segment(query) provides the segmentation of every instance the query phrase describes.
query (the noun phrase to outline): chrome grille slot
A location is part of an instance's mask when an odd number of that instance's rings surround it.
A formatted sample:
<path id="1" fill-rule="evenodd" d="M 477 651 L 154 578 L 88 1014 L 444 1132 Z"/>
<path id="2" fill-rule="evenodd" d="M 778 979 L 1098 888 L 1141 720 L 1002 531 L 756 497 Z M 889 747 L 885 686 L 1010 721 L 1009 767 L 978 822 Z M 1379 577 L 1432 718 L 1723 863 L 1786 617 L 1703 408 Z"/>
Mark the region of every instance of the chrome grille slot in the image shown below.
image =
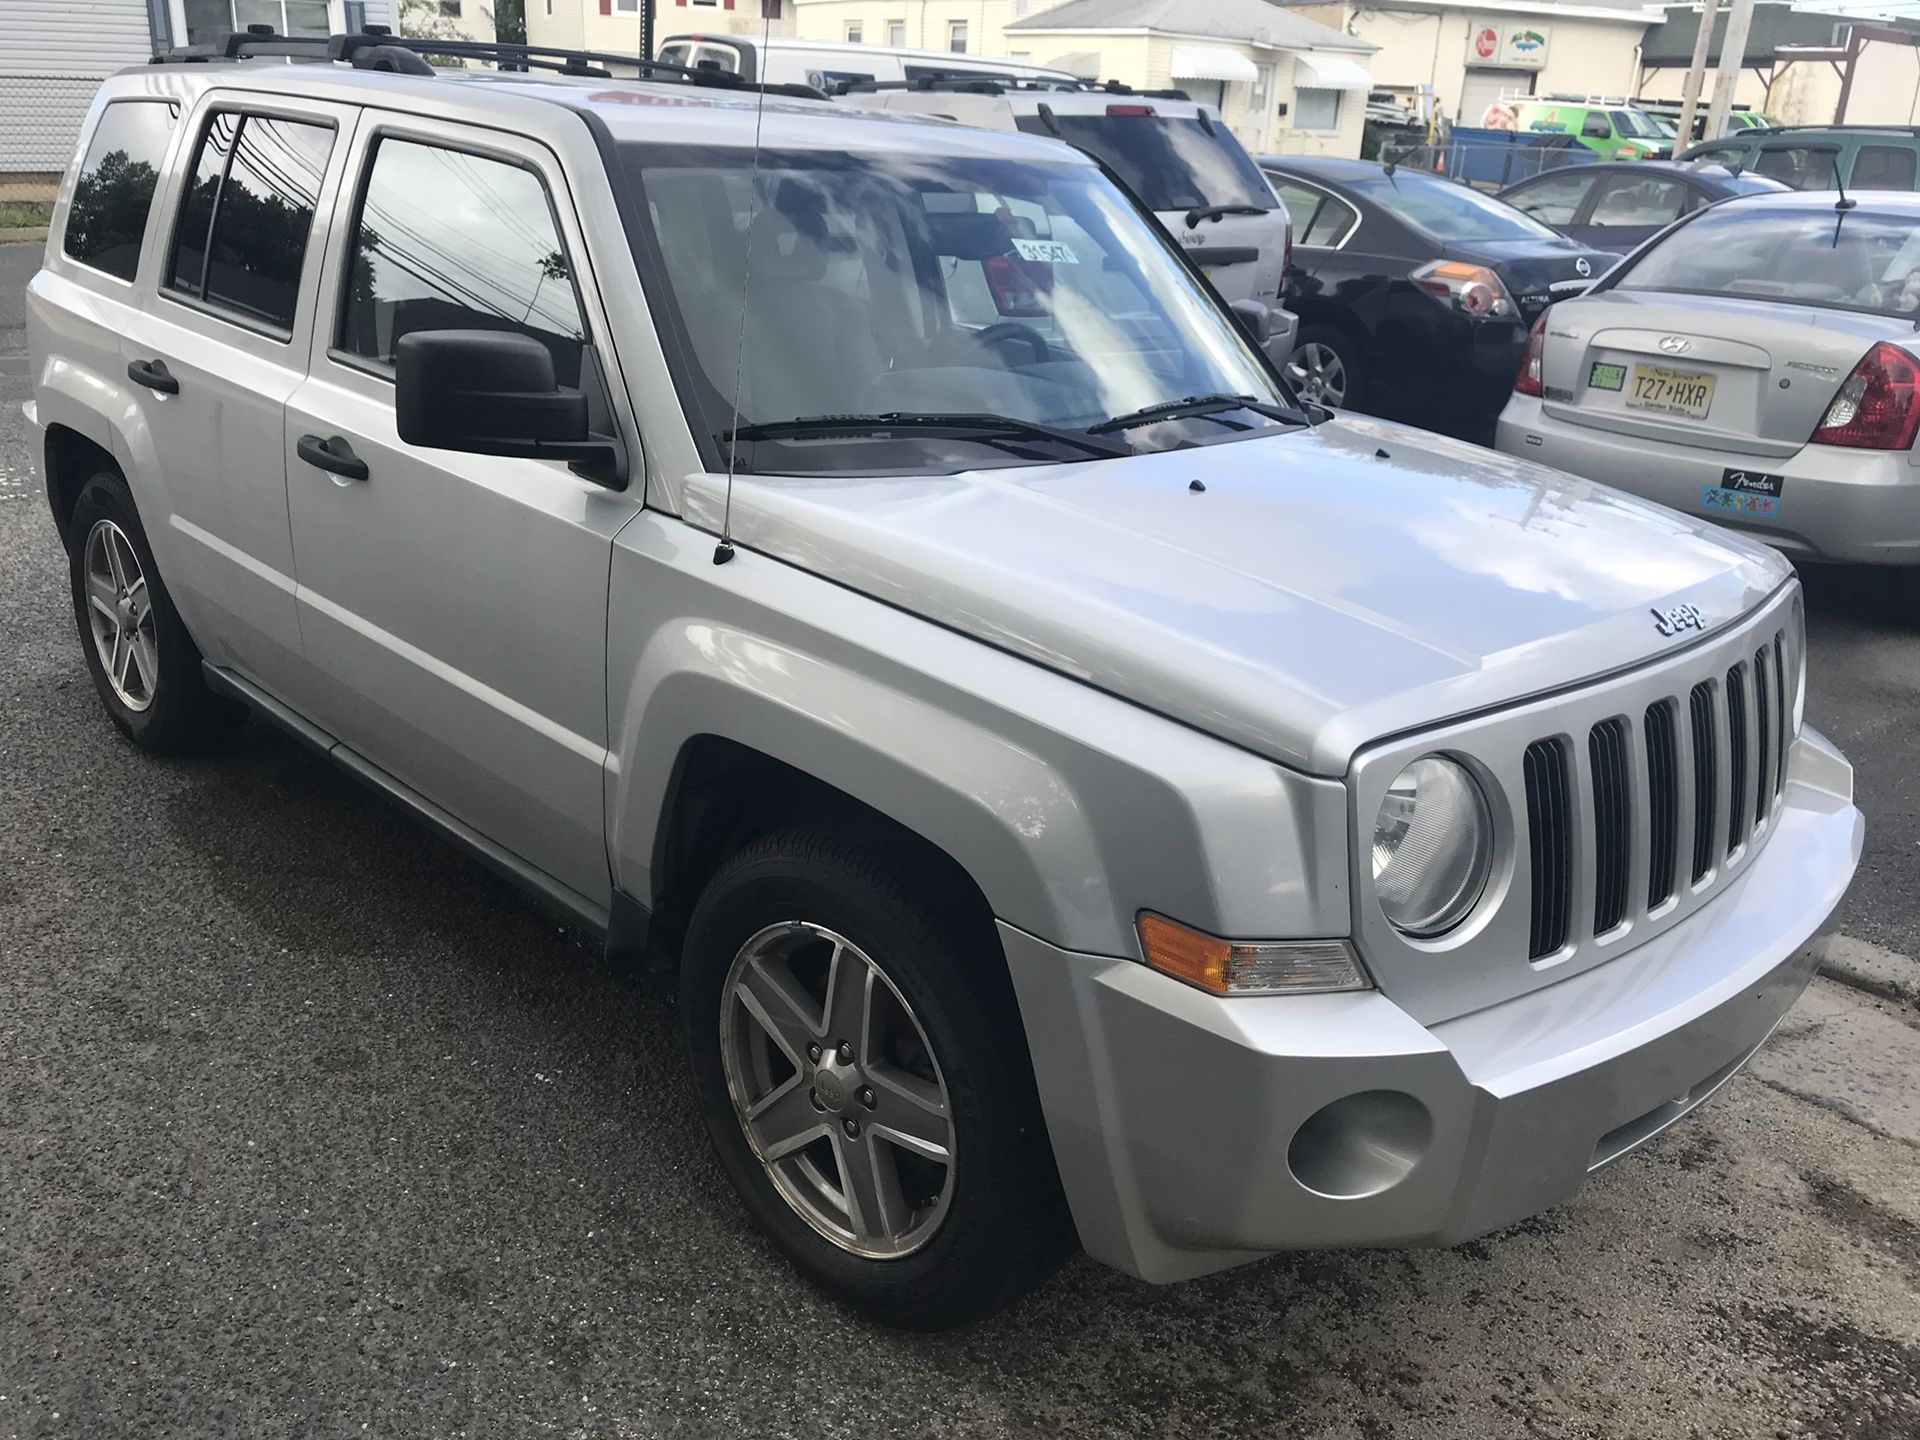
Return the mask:
<path id="1" fill-rule="evenodd" d="M 1535 960 L 1556 953 L 1565 946 L 1570 928 L 1573 878 L 1572 853 L 1572 805 L 1566 749 L 1558 739 L 1536 741 L 1526 749 L 1523 765 L 1526 785 L 1529 855 L 1533 880 L 1529 956 Z"/>
<path id="2" fill-rule="evenodd" d="M 1785 659 L 1786 637 L 1784 631 L 1775 636 L 1771 647 L 1774 688 L 1777 705 L 1775 772 L 1774 794 L 1778 796 L 1784 791 L 1793 701 L 1786 688 L 1787 665 Z"/>
<path id="3" fill-rule="evenodd" d="M 1690 696 L 1689 711 L 1694 773 L 1694 838 L 1692 880 L 1696 885 L 1707 876 L 1713 865 L 1718 771 L 1718 749 L 1715 726 L 1714 688 L 1710 681 L 1703 681 L 1693 687 Z"/>
<path id="4" fill-rule="evenodd" d="M 1675 702 L 1670 699 L 1656 702 L 1645 709 L 1645 749 L 1648 784 L 1649 853 L 1648 910 L 1657 909 L 1674 894 L 1678 839 L 1679 803 L 1679 761 L 1676 736 Z"/>
<path id="5" fill-rule="evenodd" d="M 1774 746 L 1771 733 L 1772 705 L 1770 693 L 1771 677 L 1768 650 L 1764 648 L 1756 653 L 1752 668 L 1753 694 L 1756 723 L 1754 820 L 1757 829 L 1767 813 L 1771 793 L 1771 769 L 1774 758 Z"/>
<path id="6" fill-rule="evenodd" d="M 1616 716 L 1593 726 L 1589 733 L 1595 863 L 1594 934 L 1604 934 L 1620 925 L 1626 916 L 1630 859 L 1632 811 L 1627 760 L 1627 727 L 1625 719 Z"/>
<path id="7" fill-rule="evenodd" d="M 1746 819 L 1748 739 L 1747 723 L 1746 674 L 1744 665 L 1734 665 L 1726 674 L 1726 702 L 1729 779 L 1729 814 L 1726 849 L 1729 855 L 1738 850 L 1746 835 Z"/>

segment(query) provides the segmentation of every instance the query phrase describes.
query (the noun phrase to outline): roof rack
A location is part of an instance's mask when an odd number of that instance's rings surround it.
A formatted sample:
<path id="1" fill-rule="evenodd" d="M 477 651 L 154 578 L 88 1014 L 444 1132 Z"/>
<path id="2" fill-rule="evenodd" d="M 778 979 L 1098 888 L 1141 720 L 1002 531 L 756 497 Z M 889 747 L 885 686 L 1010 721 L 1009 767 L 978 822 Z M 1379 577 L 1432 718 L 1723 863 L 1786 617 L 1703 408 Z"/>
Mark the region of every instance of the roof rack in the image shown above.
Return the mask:
<path id="1" fill-rule="evenodd" d="M 387 26 L 369 24 L 359 33 L 309 37 L 280 35 L 267 25 L 251 25 L 243 32 L 226 33 L 207 44 L 179 47 L 153 57 L 152 64 L 198 63 L 259 58 L 276 58 L 348 64 L 358 69 L 418 75 L 437 74 L 426 56 L 490 61 L 507 70 L 546 70 L 566 75 L 605 79 L 632 78 L 616 76 L 610 66 L 630 67 L 644 79 L 665 79 L 711 88 L 821 100 L 828 97 L 815 87 L 788 83 L 757 84 L 715 67 L 690 68 L 616 53 L 487 41 L 447 40 L 394 36 Z"/>
<path id="2" fill-rule="evenodd" d="M 895 91 L 998 95 L 1013 91 L 1063 93 L 1096 93 L 1191 102 L 1191 95 L 1180 89 L 1138 90 L 1122 82 L 1111 80 L 1103 82 L 1032 77 L 1003 77 L 964 73 L 925 75 L 902 81 L 841 81 L 830 87 L 827 94 L 834 96 Z"/>
<path id="3" fill-rule="evenodd" d="M 1817 124 L 1787 124 L 1774 127 L 1769 133 L 1785 131 L 1802 132 L 1835 131 L 1885 133 L 1920 138 L 1920 126 L 1893 124 L 1846 123 L 1842 124 L 1821 123 Z"/>

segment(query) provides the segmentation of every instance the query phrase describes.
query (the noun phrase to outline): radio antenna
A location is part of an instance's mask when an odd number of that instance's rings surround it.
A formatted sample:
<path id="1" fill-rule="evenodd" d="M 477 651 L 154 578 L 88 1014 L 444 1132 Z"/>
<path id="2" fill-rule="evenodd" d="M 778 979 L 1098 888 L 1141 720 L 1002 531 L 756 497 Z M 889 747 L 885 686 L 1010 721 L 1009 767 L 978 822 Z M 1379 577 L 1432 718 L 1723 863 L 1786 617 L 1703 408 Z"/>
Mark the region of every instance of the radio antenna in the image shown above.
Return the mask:
<path id="1" fill-rule="evenodd" d="M 736 351 L 730 423 L 727 432 L 727 470 L 721 534 L 713 556 L 714 565 L 725 565 L 735 557 L 735 550 L 731 540 L 731 506 L 737 462 L 739 420 L 747 321 L 750 308 L 750 290 L 754 232 L 759 203 L 758 178 L 766 89 L 763 76 L 757 95 L 747 221 L 742 273 L 740 314 L 736 337 Z M 763 34 L 759 57 L 763 65 L 767 55 L 771 24 L 771 11 L 763 5 Z"/>

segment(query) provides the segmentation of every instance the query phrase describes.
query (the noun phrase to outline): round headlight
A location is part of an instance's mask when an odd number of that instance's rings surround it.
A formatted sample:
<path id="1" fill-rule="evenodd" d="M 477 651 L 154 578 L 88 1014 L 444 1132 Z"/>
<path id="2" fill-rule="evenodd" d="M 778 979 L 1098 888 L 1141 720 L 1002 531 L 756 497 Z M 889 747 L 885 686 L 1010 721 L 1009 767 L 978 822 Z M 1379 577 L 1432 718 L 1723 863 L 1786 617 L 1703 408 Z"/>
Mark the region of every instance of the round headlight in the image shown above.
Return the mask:
<path id="1" fill-rule="evenodd" d="M 1375 895 L 1388 919 L 1398 930 L 1417 938 L 1436 936 L 1454 927 L 1473 909 L 1485 886 L 1492 864 L 1493 830 L 1489 807 L 1476 781 L 1460 764 L 1437 756 L 1426 756 L 1410 764 L 1392 781 L 1378 815 L 1372 841 L 1372 865 Z"/>

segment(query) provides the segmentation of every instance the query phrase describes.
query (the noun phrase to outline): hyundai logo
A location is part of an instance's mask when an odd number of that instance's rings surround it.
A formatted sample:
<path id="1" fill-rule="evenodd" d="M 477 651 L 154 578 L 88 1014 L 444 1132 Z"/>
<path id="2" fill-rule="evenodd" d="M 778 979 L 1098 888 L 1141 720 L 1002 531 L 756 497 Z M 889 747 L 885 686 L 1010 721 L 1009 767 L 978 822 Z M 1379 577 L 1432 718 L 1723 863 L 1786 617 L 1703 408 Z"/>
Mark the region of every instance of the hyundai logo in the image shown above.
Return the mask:
<path id="1" fill-rule="evenodd" d="M 1690 349 L 1691 342 L 1686 337 L 1675 335 L 1668 335 L 1661 338 L 1658 342 L 1658 346 L 1661 351 L 1668 354 L 1676 355 L 1684 353 Z"/>
<path id="2" fill-rule="evenodd" d="M 1574 266 L 1577 275 L 1583 278 L 1590 277 L 1592 273 L 1591 263 L 1584 257 L 1576 258 Z"/>

